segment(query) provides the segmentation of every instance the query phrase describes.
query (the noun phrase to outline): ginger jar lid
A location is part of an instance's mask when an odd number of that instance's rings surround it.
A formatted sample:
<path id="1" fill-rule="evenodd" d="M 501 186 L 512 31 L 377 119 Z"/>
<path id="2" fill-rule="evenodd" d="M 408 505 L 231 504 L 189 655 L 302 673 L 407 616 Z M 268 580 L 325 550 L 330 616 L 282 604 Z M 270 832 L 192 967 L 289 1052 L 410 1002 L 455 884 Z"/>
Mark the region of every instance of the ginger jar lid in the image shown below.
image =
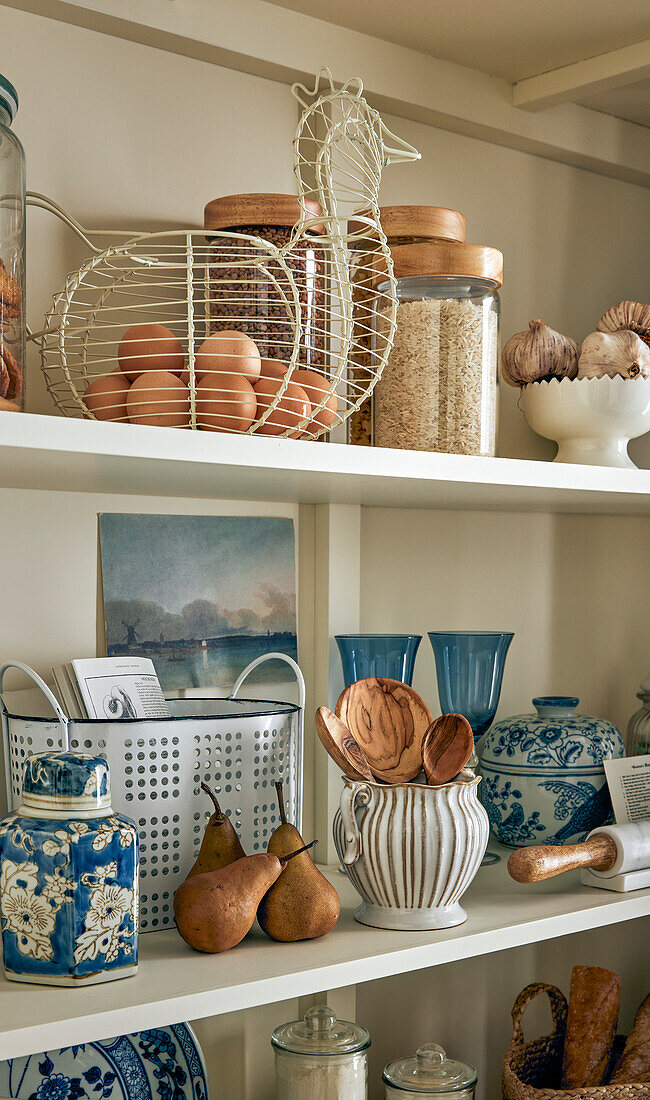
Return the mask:
<path id="1" fill-rule="evenodd" d="M 391 1062 L 385 1067 L 382 1075 L 384 1083 L 402 1091 L 442 1097 L 473 1089 L 477 1081 L 477 1071 L 471 1064 L 447 1058 L 445 1050 L 437 1044 L 427 1044 L 417 1050 L 415 1058 L 401 1059 Z"/>
<path id="2" fill-rule="evenodd" d="M 309 1055 L 342 1055 L 355 1053 L 366 1049 L 370 1044 L 370 1033 L 359 1024 L 338 1019 L 332 1009 L 327 1006 L 322 1005 L 312 1007 L 305 1015 L 304 1019 L 285 1024 L 272 1031 L 271 1042 L 274 1047 L 296 1054 Z"/>
<path id="3" fill-rule="evenodd" d="M 622 735 L 614 724 L 605 719 L 577 713 L 580 699 L 573 696 L 543 696 L 532 699 L 536 713 L 518 714 L 495 723 L 480 742 L 479 753 L 482 763 L 499 763 L 510 768 L 534 766 L 561 770 L 577 768 L 600 771 L 604 760 L 623 758 L 625 751 Z"/>
<path id="4" fill-rule="evenodd" d="M 109 766 L 103 758 L 79 752 L 49 751 L 27 757 L 24 764 L 22 805 L 35 810 L 60 813 L 64 816 L 67 812 L 100 811 L 111 809 Z"/>

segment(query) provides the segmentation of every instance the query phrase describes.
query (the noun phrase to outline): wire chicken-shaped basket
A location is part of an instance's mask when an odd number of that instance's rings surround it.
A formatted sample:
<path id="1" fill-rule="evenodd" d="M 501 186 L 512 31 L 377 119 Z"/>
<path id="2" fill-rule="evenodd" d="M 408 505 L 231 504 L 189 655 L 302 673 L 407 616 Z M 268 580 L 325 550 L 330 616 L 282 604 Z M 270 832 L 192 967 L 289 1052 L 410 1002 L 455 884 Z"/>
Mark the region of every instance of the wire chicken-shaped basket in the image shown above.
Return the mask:
<path id="1" fill-rule="evenodd" d="M 39 345 L 47 386 L 59 411 L 68 416 L 225 432 L 315 438 L 344 422 L 368 398 L 388 358 L 395 330 L 396 294 L 390 251 L 379 220 L 378 196 L 382 170 L 389 162 L 417 160 L 418 152 L 392 135 L 363 97 L 361 80 L 354 78 L 337 90 L 329 70 L 322 70 L 311 91 L 298 84 L 291 89 L 303 109 L 294 141 L 294 168 L 298 184 L 300 218 L 283 246 L 244 232 L 183 230 L 140 234 L 87 230 L 48 198 L 31 192 L 29 202 L 57 214 L 81 238 L 91 255 L 54 298 L 43 329 L 30 338 Z M 259 301 L 273 298 L 277 323 L 269 325 L 262 350 L 253 339 L 260 330 Z M 293 262 L 297 251 L 318 232 L 318 262 Z"/>

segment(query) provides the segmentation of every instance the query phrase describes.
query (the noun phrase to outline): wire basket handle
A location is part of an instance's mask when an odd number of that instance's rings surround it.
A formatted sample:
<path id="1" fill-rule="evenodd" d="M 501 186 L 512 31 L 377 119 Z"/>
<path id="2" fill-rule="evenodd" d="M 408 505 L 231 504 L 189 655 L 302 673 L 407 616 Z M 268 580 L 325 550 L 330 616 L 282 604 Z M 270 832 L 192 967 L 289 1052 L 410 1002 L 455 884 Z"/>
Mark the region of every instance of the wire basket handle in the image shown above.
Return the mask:
<path id="1" fill-rule="evenodd" d="M 253 670 L 261 664 L 270 660 L 279 660 L 288 664 L 293 671 L 298 684 L 299 694 L 298 734 L 296 749 L 296 818 L 295 825 L 300 832 L 302 825 L 302 784 L 304 725 L 304 712 L 306 696 L 305 680 L 299 665 L 288 655 L 278 652 L 271 653 L 262 655 L 252 661 L 240 674 L 237 678 L 229 696 L 230 699 L 235 699 L 244 681 Z"/>
<path id="2" fill-rule="evenodd" d="M 33 680 L 44 694 L 52 706 L 59 721 L 64 751 L 69 751 L 69 720 L 53 693 L 41 677 L 28 665 L 18 660 L 9 660 L 0 667 L 0 694 L 2 693 L 4 677 L 8 669 L 13 668 L 20 670 Z"/>
<path id="3" fill-rule="evenodd" d="M 521 1021 L 525 1010 L 529 1003 L 541 994 L 547 994 L 550 1003 L 553 1025 L 552 1037 L 563 1036 L 566 1026 L 566 1021 L 568 1009 L 566 998 L 559 988 L 547 983 L 532 983 L 523 989 L 518 996 L 512 1009 L 513 1029 L 510 1050 L 521 1049 L 525 1044 Z"/>

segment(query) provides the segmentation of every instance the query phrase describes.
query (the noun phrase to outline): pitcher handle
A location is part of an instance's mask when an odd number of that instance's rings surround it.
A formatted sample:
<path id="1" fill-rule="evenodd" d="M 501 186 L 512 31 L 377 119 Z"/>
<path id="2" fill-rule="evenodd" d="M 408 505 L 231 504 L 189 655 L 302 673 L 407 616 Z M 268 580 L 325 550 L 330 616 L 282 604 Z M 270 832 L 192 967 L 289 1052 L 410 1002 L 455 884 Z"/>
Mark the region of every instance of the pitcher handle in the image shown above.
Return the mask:
<path id="1" fill-rule="evenodd" d="M 341 817 L 344 830 L 344 849 L 342 861 L 344 865 L 352 865 L 358 860 L 361 854 L 361 836 L 355 814 L 355 805 L 367 806 L 372 796 L 372 788 L 366 783 L 355 783 L 351 785 L 346 784 L 341 795 L 340 806 Z"/>

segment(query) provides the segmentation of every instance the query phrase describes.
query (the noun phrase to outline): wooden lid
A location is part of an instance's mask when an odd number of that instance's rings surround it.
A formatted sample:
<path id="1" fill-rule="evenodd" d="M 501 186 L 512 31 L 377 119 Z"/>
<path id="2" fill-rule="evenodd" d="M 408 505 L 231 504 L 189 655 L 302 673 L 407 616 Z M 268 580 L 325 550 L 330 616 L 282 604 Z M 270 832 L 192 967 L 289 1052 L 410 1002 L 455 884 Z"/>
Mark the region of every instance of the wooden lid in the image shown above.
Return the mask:
<path id="1" fill-rule="evenodd" d="M 204 229 L 209 230 L 235 229 L 240 226 L 251 226 L 264 225 L 293 227 L 300 218 L 300 206 L 298 198 L 293 195 L 265 193 L 251 193 L 225 196 L 210 201 L 204 208 Z M 322 209 L 316 201 L 307 199 L 305 205 L 308 213 L 318 217 L 323 215 Z M 310 232 L 324 233 L 324 225 L 309 225 Z"/>
<path id="2" fill-rule="evenodd" d="M 462 242 L 466 241 L 466 220 L 463 214 L 454 210 L 432 206 L 406 206 L 388 206 L 380 208 L 380 218 L 382 227 L 389 241 L 400 238 L 410 237 L 431 240 L 445 240 Z M 348 224 L 348 232 L 357 234 L 369 229 L 364 224 L 353 219 Z"/>
<path id="3" fill-rule="evenodd" d="M 498 287 L 502 286 L 503 276 L 503 254 L 498 250 L 488 246 L 469 244 L 462 242 L 441 241 L 392 246 L 391 251 L 396 279 L 414 276 L 455 276 L 488 280 Z"/>

